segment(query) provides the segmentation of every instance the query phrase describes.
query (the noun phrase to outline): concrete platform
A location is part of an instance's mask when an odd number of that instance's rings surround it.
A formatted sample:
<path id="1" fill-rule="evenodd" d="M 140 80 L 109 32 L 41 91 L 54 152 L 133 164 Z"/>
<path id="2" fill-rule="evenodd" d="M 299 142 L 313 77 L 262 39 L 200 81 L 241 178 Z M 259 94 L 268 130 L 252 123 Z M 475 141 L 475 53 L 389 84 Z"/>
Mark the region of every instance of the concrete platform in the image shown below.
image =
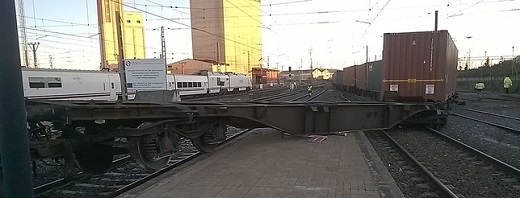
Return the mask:
<path id="1" fill-rule="evenodd" d="M 318 143 L 310 143 L 307 138 L 289 136 L 281 139 L 280 132 L 269 129 L 258 129 L 246 135 L 235 143 L 211 154 L 206 154 L 170 172 L 120 196 L 121 197 L 264 197 L 365 197 L 369 198 L 390 197 L 404 197 L 362 133 L 351 133 L 344 136 L 329 136 L 325 141 Z"/>

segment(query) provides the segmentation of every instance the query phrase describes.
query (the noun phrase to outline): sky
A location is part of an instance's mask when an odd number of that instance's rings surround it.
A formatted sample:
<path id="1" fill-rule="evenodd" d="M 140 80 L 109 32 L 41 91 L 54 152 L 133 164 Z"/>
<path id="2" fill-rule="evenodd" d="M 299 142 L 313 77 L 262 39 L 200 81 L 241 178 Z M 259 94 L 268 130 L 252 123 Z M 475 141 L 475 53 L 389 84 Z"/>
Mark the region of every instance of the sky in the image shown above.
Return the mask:
<path id="1" fill-rule="evenodd" d="M 287 70 L 289 65 L 296 69 L 308 69 L 311 65 L 311 57 L 313 67 L 338 69 L 365 62 L 367 45 L 369 60 L 381 59 L 383 43 L 383 34 L 393 32 L 430 31 L 434 29 L 434 11 L 439 10 L 439 30 L 448 30 L 455 41 L 459 52 L 459 58 L 466 60 L 470 55 L 472 67 L 480 65 L 486 55 L 496 62 L 502 57 L 507 58 L 520 54 L 520 0 L 261 0 L 262 44 L 264 60 L 269 56 L 270 67 Z M 52 60 L 53 68 L 97 70 L 100 63 L 96 0 L 24 0 L 28 42 L 40 42 L 37 52 L 39 67 L 49 68 Z M 168 62 L 173 62 L 192 57 L 189 0 L 125 0 L 125 9 L 129 11 L 137 9 L 145 13 L 145 39 L 147 50 L 147 58 L 157 58 L 160 51 L 160 32 L 155 29 L 163 25 L 166 29 L 166 43 Z"/>

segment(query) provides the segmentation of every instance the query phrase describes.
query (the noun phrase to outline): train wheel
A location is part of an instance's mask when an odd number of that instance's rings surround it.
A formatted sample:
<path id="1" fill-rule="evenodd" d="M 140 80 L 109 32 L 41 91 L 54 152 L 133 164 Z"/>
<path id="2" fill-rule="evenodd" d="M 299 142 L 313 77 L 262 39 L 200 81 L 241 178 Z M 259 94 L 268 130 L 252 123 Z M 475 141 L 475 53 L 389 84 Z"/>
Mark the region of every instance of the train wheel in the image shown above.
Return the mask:
<path id="1" fill-rule="evenodd" d="M 108 145 L 93 144 L 90 149 L 79 152 L 76 153 L 76 159 L 81 169 L 86 172 L 97 174 L 106 172 L 110 168 L 112 164 L 113 158 L 113 147 Z"/>
<path id="2" fill-rule="evenodd" d="M 164 167 L 167 163 L 171 155 L 162 156 L 158 155 L 159 153 L 159 144 L 155 138 L 140 137 L 133 139 L 132 144 L 135 146 L 130 150 L 132 155 L 142 167 L 148 170 L 156 170 Z"/>
<path id="3" fill-rule="evenodd" d="M 227 129 L 225 124 L 220 123 L 216 123 L 212 128 L 205 132 L 200 136 L 196 138 L 191 139 L 192 143 L 199 151 L 209 153 L 207 152 L 212 152 L 216 150 L 220 143 L 224 141 L 226 138 L 225 133 Z"/>

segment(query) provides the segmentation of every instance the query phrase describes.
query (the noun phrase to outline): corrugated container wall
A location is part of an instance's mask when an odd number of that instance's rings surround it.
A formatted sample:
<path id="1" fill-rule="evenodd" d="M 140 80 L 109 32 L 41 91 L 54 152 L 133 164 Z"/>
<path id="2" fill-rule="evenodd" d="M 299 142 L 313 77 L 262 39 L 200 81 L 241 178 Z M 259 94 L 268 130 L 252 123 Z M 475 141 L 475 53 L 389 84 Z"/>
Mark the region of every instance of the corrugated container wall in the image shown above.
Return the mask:
<path id="1" fill-rule="evenodd" d="M 345 67 L 343 70 L 343 84 L 347 86 L 354 86 L 355 84 L 354 85 L 355 72 L 354 67 L 350 66 L 352 67 Z"/>
<path id="2" fill-rule="evenodd" d="M 338 70 L 337 72 L 336 70 L 333 76 L 332 83 L 336 85 L 341 85 L 339 86 L 343 85 L 343 72 L 342 70 Z"/>
<path id="3" fill-rule="evenodd" d="M 416 101 L 421 102 L 426 101 L 443 102 L 453 95 L 455 91 L 455 85 L 458 51 L 449 33 L 445 30 L 434 32 L 387 33 L 384 35 L 383 58 L 383 82 L 382 84 L 383 100 L 395 100 L 403 102 L 408 101 Z"/>
<path id="4" fill-rule="evenodd" d="M 355 78 L 355 83 L 357 88 L 361 89 L 366 90 L 367 86 L 367 69 L 366 64 L 360 64 L 362 65 L 358 65 L 354 66 L 356 71 L 354 72 L 356 73 Z"/>
<path id="5" fill-rule="evenodd" d="M 379 92 L 381 91 L 382 75 L 381 77 L 382 71 L 382 61 L 380 60 L 381 61 L 369 62 L 368 65 L 368 86 L 367 90 Z"/>

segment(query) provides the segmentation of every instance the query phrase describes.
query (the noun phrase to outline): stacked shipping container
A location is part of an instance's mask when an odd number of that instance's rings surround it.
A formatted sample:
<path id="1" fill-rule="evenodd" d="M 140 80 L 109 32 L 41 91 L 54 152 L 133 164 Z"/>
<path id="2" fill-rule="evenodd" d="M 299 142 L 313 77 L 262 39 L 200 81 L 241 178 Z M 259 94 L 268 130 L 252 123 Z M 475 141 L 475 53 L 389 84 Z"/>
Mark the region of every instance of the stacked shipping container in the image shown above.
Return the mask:
<path id="1" fill-rule="evenodd" d="M 412 101 L 417 101 L 421 102 L 426 101 L 443 102 L 449 98 L 455 93 L 457 60 L 458 56 L 458 51 L 449 33 L 445 30 L 433 32 L 390 33 L 384 34 L 382 81 L 383 100 Z"/>

